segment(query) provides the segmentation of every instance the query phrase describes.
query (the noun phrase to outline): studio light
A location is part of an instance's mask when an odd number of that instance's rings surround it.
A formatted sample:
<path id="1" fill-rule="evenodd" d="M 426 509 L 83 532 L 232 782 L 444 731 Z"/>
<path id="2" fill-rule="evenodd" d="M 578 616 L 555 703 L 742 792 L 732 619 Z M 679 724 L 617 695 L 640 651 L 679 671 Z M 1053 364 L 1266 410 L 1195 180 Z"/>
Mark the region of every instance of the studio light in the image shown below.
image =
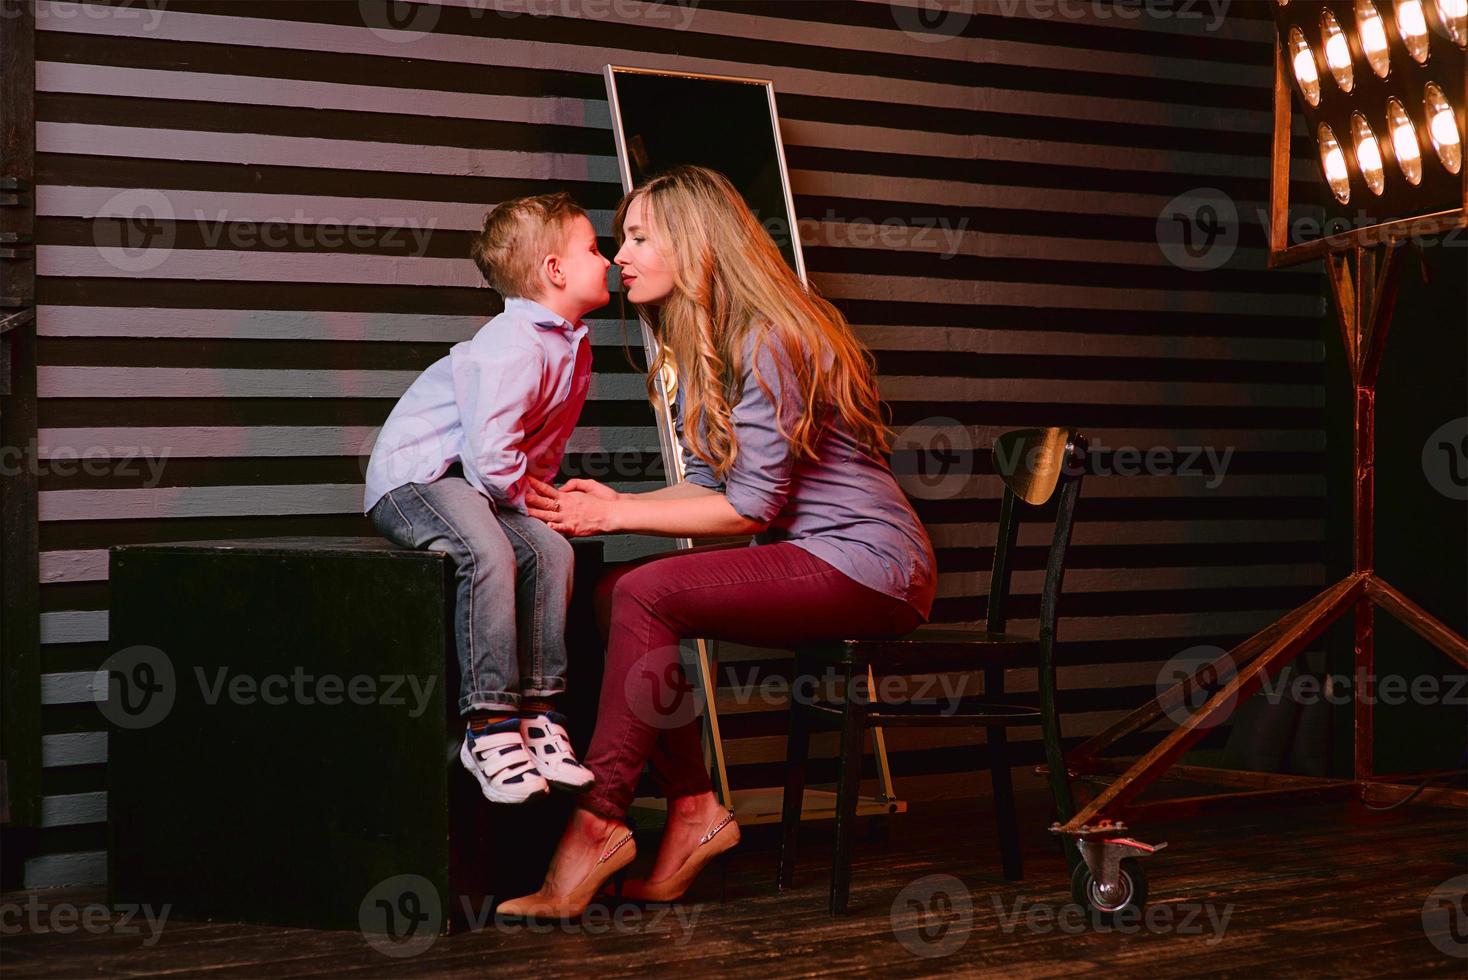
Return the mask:
<path id="1" fill-rule="evenodd" d="M 1323 43 L 1327 64 L 1339 87 L 1348 94 L 1354 87 L 1354 77 L 1351 59 L 1350 47 L 1333 13 L 1329 9 L 1322 11 L 1321 24 Z"/>
<path id="2" fill-rule="evenodd" d="M 1389 46 L 1384 23 L 1378 10 L 1372 0 L 1357 0 L 1355 12 L 1359 37 L 1368 62 L 1375 73 L 1382 78 L 1386 78 L 1390 72 L 1390 61 Z"/>
<path id="3" fill-rule="evenodd" d="M 1378 140 L 1368 121 L 1362 113 L 1357 112 L 1352 115 L 1353 140 L 1355 147 L 1357 164 L 1368 187 L 1374 195 L 1381 196 L 1385 187 L 1384 167 Z"/>
<path id="4" fill-rule="evenodd" d="M 1410 184 L 1417 185 L 1422 181 L 1422 168 L 1420 148 L 1414 126 L 1403 105 L 1397 98 L 1390 98 L 1387 105 L 1387 118 L 1394 151 L 1399 169 Z"/>
<path id="5" fill-rule="evenodd" d="M 1424 104 L 1431 141 L 1442 164 L 1450 174 L 1459 174 L 1462 164 L 1462 145 L 1453 109 L 1440 86 L 1433 82 L 1428 82 L 1425 89 Z"/>
<path id="6" fill-rule="evenodd" d="M 1310 105 L 1315 106 L 1319 104 L 1321 95 L 1318 72 L 1313 53 L 1301 30 L 1296 27 L 1291 29 L 1289 37 L 1293 69 L 1303 95 Z"/>
<path id="7" fill-rule="evenodd" d="M 1436 6 L 1439 17 L 1451 39 L 1460 46 L 1468 45 L 1468 0 L 1436 0 Z"/>
<path id="8" fill-rule="evenodd" d="M 1420 64 L 1426 64 L 1430 51 L 1430 44 L 1425 14 L 1420 0 L 1397 0 L 1396 8 L 1396 22 L 1398 30 L 1411 57 Z"/>
<path id="9" fill-rule="evenodd" d="M 1349 203 L 1350 197 L 1349 176 L 1344 154 L 1329 124 L 1321 123 L 1318 128 L 1318 139 L 1323 170 L 1328 184 L 1337 199 L 1343 204 Z"/>

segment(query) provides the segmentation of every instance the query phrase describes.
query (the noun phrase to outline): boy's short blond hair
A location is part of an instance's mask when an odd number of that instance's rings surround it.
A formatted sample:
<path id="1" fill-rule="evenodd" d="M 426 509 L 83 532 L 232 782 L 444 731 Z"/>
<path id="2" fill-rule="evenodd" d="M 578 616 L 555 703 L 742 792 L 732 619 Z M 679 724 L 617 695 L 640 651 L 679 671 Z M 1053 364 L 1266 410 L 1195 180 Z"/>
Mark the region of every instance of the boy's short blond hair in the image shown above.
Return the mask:
<path id="1" fill-rule="evenodd" d="M 486 215 L 482 229 L 471 245 L 470 254 L 488 284 L 504 297 L 534 298 L 542 292 L 539 269 L 544 258 L 562 248 L 569 224 L 577 216 L 586 216 L 586 212 L 565 192 L 527 197 L 501 202 Z"/>

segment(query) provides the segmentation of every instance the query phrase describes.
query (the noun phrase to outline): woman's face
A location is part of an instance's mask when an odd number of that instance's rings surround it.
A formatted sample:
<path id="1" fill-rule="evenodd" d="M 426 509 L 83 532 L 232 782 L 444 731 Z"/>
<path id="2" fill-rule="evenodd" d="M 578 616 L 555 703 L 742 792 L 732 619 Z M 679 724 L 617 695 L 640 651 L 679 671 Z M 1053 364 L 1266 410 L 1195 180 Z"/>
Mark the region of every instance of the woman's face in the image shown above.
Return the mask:
<path id="1" fill-rule="evenodd" d="M 624 291 L 629 301 L 640 304 L 658 304 L 672 292 L 674 284 L 673 270 L 664 243 L 659 240 L 647 217 L 644 195 L 634 199 L 626 212 L 623 229 L 624 241 L 614 260 L 619 267 Z"/>

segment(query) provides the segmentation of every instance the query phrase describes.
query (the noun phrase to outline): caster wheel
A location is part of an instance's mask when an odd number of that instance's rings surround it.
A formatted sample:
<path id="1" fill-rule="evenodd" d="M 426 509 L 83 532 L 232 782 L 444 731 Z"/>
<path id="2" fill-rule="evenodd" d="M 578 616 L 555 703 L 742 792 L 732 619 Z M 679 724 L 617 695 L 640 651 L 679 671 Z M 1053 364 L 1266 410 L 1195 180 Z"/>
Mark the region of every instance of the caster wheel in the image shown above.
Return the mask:
<path id="1" fill-rule="evenodd" d="M 1083 863 L 1078 864 L 1072 876 L 1072 898 L 1076 903 L 1089 910 L 1103 923 L 1111 923 L 1120 912 L 1130 909 L 1132 914 L 1140 913 L 1145 907 L 1148 892 L 1146 879 L 1137 860 L 1128 858 L 1120 862 L 1118 883 L 1110 894 L 1104 893 L 1099 883 L 1095 881 L 1088 866 Z"/>

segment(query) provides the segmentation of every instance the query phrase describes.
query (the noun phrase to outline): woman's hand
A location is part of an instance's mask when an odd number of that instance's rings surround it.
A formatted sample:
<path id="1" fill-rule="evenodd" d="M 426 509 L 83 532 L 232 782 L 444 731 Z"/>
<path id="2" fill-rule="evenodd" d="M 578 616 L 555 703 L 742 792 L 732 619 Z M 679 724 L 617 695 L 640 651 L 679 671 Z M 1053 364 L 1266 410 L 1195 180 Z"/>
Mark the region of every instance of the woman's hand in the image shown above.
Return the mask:
<path id="1" fill-rule="evenodd" d="M 526 495 L 527 508 L 530 515 L 545 522 L 554 530 L 569 537 L 578 537 L 607 533 L 610 529 L 610 510 L 621 494 L 596 481 L 579 479 L 570 481 L 559 489 L 549 484 L 531 477 Z"/>

